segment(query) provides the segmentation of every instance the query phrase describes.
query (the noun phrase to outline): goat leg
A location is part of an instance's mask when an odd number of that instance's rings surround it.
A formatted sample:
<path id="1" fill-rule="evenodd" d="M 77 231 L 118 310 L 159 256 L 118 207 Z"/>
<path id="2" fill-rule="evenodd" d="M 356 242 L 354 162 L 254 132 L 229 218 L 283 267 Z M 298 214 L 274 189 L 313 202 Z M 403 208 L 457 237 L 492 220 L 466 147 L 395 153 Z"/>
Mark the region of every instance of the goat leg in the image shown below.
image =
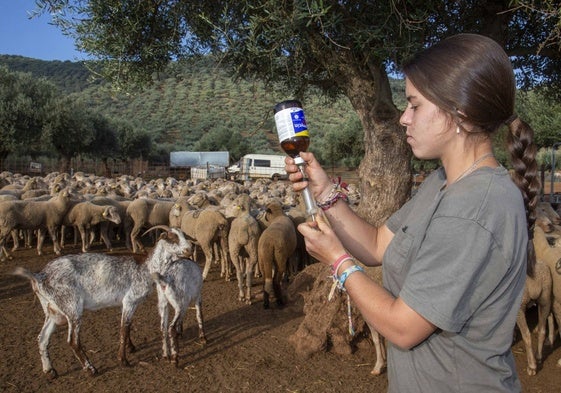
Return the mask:
<path id="1" fill-rule="evenodd" d="M 199 299 L 195 304 L 196 313 L 196 317 L 198 325 L 199 335 L 199 339 L 202 344 L 206 344 L 208 342 L 207 341 L 204 329 L 204 322 L 202 310 L 202 301 Z"/>
<path id="2" fill-rule="evenodd" d="M 53 367 L 48 353 L 48 348 L 50 337 L 54 331 L 56 327 L 56 323 L 54 319 L 48 316 L 47 316 L 45 320 L 44 324 L 38 337 L 39 351 L 41 359 L 43 371 L 46 375 L 49 380 L 55 379 L 58 375 L 56 371 Z"/>
<path id="3" fill-rule="evenodd" d="M 169 338 L 168 331 L 169 321 L 168 323 L 169 313 L 169 309 L 167 300 L 159 286 L 158 287 L 158 307 L 161 320 L 160 321 L 160 328 L 162 336 L 162 357 L 167 360 L 170 358 Z"/>
<path id="4" fill-rule="evenodd" d="M 127 348 L 130 344 L 130 334 L 131 322 L 126 322 L 121 324 L 120 335 L 120 342 L 118 355 L 118 359 L 122 366 L 129 367 L 130 365 L 127 359 L 126 354 Z"/>
<path id="5" fill-rule="evenodd" d="M 178 324 L 182 318 L 181 312 L 177 312 L 177 309 L 173 320 L 168 329 L 169 336 L 170 340 L 171 354 L 171 361 L 177 368 L 179 365 L 179 347 L 178 340 L 179 336 L 178 331 Z"/>
<path id="6" fill-rule="evenodd" d="M 79 336 L 80 326 L 80 322 L 77 320 L 71 321 L 69 320 L 68 332 L 69 336 L 69 343 L 72 349 L 74 354 L 79 361 L 82 365 L 84 370 L 89 372 L 91 376 L 97 375 L 97 371 L 93 365 L 88 358 L 86 354 L 81 345 Z"/>

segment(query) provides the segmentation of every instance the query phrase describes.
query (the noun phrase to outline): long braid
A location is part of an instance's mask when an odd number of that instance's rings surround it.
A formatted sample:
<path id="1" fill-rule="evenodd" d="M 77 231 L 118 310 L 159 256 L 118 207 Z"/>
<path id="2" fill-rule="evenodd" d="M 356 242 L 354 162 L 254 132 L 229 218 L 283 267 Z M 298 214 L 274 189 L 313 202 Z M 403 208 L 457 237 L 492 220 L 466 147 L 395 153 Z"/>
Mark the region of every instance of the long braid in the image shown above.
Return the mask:
<path id="1" fill-rule="evenodd" d="M 527 270 L 528 276 L 533 277 L 536 258 L 533 242 L 534 226 L 536 219 L 536 207 L 539 201 L 539 193 L 541 188 L 538 173 L 538 168 L 536 160 L 535 160 L 537 149 L 533 141 L 533 130 L 527 123 L 516 117 L 508 124 L 509 130 L 507 137 L 507 146 L 511 156 L 511 163 L 514 170 L 511 175 L 512 179 L 520 190 L 522 194 L 525 206 L 528 226 L 528 247 Z"/>

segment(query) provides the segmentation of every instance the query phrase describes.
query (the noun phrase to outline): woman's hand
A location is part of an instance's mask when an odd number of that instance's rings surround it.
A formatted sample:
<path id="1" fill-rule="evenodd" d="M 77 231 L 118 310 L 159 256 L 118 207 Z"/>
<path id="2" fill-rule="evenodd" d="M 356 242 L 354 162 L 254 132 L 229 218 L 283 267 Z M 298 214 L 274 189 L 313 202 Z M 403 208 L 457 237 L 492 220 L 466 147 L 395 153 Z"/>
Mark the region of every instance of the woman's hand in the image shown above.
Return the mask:
<path id="1" fill-rule="evenodd" d="M 285 157 L 285 170 L 289 175 L 289 179 L 293 184 L 294 191 L 300 191 L 309 186 L 312 194 L 316 199 L 329 193 L 333 184 L 327 174 L 311 152 L 302 152 L 298 155 L 304 160 L 305 164 L 304 168 L 307 179 L 304 178 L 293 158 L 289 157 Z"/>
<path id="2" fill-rule="evenodd" d="M 297 230 L 304 236 L 307 252 L 313 257 L 324 264 L 331 265 L 342 255 L 346 253 L 345 249 L 337 236 L 330 226 L 322 211 L 317 214 L 315 221 L 306 222 L 299 225 Z"/>

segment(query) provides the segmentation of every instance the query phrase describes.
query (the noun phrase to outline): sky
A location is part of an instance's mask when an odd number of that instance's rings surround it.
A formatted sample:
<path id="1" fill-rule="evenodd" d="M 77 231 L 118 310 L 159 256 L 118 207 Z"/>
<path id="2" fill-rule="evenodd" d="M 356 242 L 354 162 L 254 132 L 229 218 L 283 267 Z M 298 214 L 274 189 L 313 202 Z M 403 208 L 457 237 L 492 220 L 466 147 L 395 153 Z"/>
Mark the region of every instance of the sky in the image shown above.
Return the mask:
<path id="1" fill-rule="evenodd" d="M 35 8 L 35 0 L 0 0 L 0 54 L 17 55 L 44 60 L 62 60 L 79 61 L 85 59 L 86 55 L 76 50 L 72 39 L 64 36 L 58 28 L 50 24 L 50 15 L 44 15 L 30 19 L 28 13 Z"/>

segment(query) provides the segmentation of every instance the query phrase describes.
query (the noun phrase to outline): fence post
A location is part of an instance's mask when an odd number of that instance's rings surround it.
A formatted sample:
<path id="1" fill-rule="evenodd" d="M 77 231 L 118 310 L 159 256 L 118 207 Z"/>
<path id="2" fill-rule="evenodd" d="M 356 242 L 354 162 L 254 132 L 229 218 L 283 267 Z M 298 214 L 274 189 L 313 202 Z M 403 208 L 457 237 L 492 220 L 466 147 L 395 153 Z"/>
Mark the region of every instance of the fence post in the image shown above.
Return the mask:
<path id="1" fill-rule="evenodd" d="M 551 172 L 550 193 L 550 203 L 554 203 L 554 184 L 555 176 L 554 178 L 555 168 L 555 152 L 557 149 L 561 144 L 560 142 L 558 142 L 553 145 L 552 149 L 551 158 Z"/>

